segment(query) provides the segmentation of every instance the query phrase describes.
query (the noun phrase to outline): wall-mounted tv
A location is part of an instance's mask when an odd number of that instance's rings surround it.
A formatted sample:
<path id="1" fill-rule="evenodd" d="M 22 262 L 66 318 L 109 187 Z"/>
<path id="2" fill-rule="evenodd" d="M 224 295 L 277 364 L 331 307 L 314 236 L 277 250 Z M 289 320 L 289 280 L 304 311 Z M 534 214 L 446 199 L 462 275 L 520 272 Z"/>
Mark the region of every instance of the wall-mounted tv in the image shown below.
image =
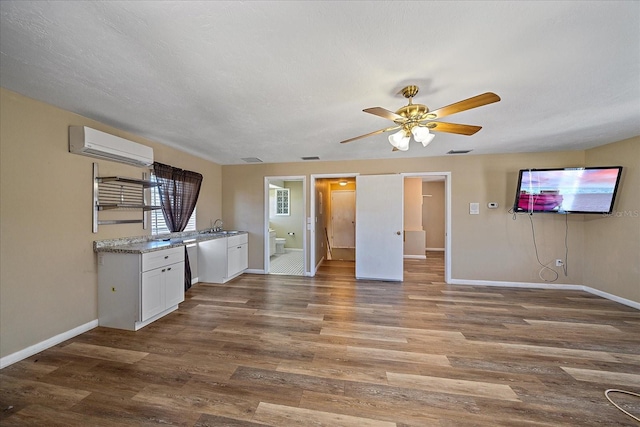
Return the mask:
<path id="1" fill-rule="evenodd" d="M 519 176 L 514 211 L 521 213 L 525 212 L 532 213 L 540 212 L 594 214 L 608 214 L 612 213 L 622 170 L 622 166 L 610 166 L 606 167 L 561 168 L 547 169 L 524 169 L 519 171 Z"/>

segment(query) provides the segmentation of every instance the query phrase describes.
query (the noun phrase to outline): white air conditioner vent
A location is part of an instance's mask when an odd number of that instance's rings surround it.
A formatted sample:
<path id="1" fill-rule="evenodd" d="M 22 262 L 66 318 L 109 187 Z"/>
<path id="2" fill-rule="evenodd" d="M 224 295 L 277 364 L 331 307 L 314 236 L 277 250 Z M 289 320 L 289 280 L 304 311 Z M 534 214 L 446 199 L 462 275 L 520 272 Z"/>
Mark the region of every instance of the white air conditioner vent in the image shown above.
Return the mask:
<path id="1" fill-rule="evenodd" d="M 69 152 L 127 164 L 140 167 L 147 167 L 153 164 L 153 149 L 147 146 L 84 126 L 69 126 Z"/>

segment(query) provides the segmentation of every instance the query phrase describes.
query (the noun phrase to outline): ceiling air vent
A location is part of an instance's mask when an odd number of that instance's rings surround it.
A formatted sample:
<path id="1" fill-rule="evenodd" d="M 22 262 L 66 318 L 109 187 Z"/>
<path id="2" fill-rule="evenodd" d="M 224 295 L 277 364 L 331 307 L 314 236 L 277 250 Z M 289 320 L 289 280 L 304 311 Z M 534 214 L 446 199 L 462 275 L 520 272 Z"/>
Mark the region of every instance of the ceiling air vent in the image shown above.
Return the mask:
<path id="1" fill-rule="evenodd" d="M 302 160 L 317 160 L 321 159 L 317 156 L 310 156 L 306 157 L 301 157 Z"/>
<path id="2" fill-rule="evenodd" d="M 451 150 L 446 153 L 447 154 L 466 154 L 472 151 L 473 150 Z"/>
<path id="3" fill-rule="evenodd" d="M 256 157 L 249 157 L 247 158 L 240 158 L 247 163 L 260 163 L 264 162 L 260 159 Z"/>

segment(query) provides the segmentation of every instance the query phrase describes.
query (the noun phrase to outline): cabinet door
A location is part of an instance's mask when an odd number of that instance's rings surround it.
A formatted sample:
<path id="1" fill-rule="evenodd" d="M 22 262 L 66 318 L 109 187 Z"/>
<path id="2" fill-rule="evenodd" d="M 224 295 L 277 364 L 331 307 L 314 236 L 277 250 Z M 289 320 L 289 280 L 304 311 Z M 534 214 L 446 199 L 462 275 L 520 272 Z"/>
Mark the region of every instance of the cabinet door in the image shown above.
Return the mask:
<path id="1" fill-rule="evenodd" d="M 198 277 L 200 282 L 222 283 L 227 272 L 227 238 L 219 238 L 198 243 Z"/>
<path id="2" fill-rule="evenodd" d="M 165 288 L 162 268 L 159 268 L 142 273 L 141 290 L 141 321 L 144 321 L 165 310 Z"/>
<path id="3" fill-rule="evenodd" d="M 169 308 L 178 304 L 184 301 L 184 262 L 178 263 L 168 266 L 163 274 L 163 276 L 165 283 L 165 308 Z"/>
<path id="4" fill-rule="evenodd" d="M 227 278 L 232 277 L 246 269 L 248 266 L 248 244 L 243 244 L 228 248 L 228 253 Z"/>

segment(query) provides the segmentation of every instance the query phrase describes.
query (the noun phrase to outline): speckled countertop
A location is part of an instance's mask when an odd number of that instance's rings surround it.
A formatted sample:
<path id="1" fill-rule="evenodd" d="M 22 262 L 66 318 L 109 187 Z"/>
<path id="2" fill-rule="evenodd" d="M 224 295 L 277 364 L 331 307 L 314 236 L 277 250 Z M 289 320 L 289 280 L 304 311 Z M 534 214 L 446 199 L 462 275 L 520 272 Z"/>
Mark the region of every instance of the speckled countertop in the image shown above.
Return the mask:
<path id="1" fill-rule="evenodd" d="M 143 253 L 150 252 L 183 246 L 204 241 L 228 237 L 241 234 L 248 234 L 244 231 L 225 231 L 221 232 L 199 231 L 192 231 L 190 232 L 184 232 L 172 233 L 156 236 L 146 236 L 128 237 L 94 241 L 93 247 L 95 252 L 128 253 Z"/>

